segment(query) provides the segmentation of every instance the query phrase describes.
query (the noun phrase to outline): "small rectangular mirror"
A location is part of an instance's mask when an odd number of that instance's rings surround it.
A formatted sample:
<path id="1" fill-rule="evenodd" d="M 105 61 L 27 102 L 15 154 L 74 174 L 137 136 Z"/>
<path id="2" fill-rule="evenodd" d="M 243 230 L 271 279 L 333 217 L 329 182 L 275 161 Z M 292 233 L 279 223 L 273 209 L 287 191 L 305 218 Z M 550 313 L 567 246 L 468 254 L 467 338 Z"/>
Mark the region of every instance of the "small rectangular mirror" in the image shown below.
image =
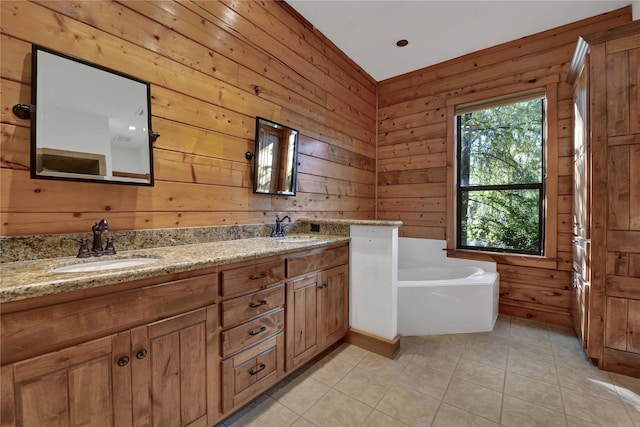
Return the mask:
<path id="1" fill-rule="evenodd" d="M 149 83 L 116 71 L 112 70 L 35 45 L 32 49 L 32 67 L 33 76 L 31 126 L 31 178 L 63 179 L 153 186 L 153 172 L 152 139 L 158 136 L 151 131 L 150 90 Z"/>
<path id="2" fill-rule="evenodd" d="M 257 117 L 256 122 L 254 181 L 254 193 L 281 195 L 295 195 L 297 182 L 298 131 L 263 118 Z"/>

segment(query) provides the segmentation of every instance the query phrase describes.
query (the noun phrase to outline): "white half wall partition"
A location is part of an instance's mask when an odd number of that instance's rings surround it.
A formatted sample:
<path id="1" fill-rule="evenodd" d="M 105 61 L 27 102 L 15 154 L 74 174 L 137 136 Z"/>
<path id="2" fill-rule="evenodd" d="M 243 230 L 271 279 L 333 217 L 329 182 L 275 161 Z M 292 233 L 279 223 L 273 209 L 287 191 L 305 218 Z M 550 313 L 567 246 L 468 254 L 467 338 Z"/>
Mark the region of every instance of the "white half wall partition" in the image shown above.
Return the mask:
<path id="1" fill-rule="evenodd" d="M 397 291 L 398 269 L 398 228 L 402 223 L 379 222 L 374 225 L 350 225 L 350 242 L 350 323 L 351 327 L 392 341 L 397 335 Z"/>

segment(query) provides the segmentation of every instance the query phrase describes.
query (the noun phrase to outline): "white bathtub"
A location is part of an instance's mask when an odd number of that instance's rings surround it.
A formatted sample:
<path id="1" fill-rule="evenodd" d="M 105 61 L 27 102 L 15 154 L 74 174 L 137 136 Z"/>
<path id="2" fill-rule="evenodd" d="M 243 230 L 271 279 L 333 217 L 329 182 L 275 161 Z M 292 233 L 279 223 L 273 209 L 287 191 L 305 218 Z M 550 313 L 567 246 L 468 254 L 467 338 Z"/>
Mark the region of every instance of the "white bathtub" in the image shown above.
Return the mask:
<path id="1" fill-rule="evenodd" d="M 398 332 L 405 336 L 479 332 L 492 330 L 498 314 L 499 278 L 495 263 L 490 263 L 447 258 L 444 251 L 445 242 L 423 239 L 399 238 L 398 286 Z"/>

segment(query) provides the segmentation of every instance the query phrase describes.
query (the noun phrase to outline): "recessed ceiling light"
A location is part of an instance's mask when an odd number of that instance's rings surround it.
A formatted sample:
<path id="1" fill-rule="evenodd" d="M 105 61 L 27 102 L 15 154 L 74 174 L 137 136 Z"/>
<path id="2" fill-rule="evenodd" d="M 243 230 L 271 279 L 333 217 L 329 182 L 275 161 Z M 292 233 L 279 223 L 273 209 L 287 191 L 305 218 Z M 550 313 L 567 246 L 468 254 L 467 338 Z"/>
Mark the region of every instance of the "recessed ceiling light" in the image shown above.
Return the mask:
<path id="1" fill-rule="evenodd" d="M 400 47 L 404 47 L 408 45 L 409 44 L 408 40 L 404 39 L 403 39 L 396 41 L 396 46 Z"/>

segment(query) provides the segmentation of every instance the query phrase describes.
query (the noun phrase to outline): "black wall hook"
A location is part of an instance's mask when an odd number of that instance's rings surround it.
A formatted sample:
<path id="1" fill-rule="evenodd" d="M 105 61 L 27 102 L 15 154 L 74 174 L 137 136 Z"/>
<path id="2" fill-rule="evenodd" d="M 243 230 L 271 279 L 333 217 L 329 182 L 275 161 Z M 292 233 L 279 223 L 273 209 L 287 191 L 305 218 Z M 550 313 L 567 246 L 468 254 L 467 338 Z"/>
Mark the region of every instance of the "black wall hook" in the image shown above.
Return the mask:
<path id="1" fill-rule="evenodd" d="M 150 134 L 150 139 L 151 143 L 155 143 L 156 141 L 160 136 L 160 134 L 152 131 Z"/>
<path id="2" fill-rule="evenodd" d="M 30 119 L 31 115 L 31 106 L 27 104 L 17 104 L 12 107 L 12 111 L 14 115 L 21 119 Z"/>

